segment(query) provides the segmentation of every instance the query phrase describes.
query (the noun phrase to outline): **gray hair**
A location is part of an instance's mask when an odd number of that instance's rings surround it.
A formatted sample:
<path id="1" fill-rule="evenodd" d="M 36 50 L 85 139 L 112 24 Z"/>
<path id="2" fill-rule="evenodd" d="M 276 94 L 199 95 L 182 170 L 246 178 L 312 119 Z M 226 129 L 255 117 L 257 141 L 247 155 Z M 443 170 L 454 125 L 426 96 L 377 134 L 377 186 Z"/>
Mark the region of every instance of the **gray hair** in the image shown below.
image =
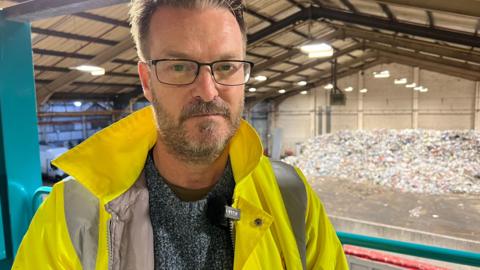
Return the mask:
<path id="1" fill-rule="evenodd" d="M 241 31 L 245 45 L 246 43 L 246 26 L 243 15 L 244 5 L 242 0 L 132 0 L 129 15 L 132 36 L 136 45 L 138 55 L 141 61 L 145 61 L 150 57 L 149 52 L 148 41 L 149 29 L 151 18 L 156 10 L 161 7 L 170 7 L 192 9 L 211 7 L 219 7 L 228 9 L 235 17 Z"/>

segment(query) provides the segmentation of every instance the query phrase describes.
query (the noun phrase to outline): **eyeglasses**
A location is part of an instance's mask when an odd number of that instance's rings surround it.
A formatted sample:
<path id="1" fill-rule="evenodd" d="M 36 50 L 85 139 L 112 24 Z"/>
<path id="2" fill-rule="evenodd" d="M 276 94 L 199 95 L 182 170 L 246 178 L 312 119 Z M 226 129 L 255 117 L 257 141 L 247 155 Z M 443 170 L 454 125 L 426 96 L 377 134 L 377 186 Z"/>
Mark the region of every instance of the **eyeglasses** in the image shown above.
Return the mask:
<path id="1" fill-rule="evenodd" d="M 210 71 L 216 83 L 228 86 L 234 86 L 243 85 L 248 82 L 254 64 L 252 62 L 239 60 L 225 60 L 215 61 L 211 63 L 203 63 L 192 60 L 184 59 L 159 59 L 157 60 L 148 60 L 147 63 L 155 68 L 156 76 L 159 82 L 171 85 L 188 85 L 193 83 L 196 79 L 200 71 L 200 67 L 205 65 L 210 67 Z"/>

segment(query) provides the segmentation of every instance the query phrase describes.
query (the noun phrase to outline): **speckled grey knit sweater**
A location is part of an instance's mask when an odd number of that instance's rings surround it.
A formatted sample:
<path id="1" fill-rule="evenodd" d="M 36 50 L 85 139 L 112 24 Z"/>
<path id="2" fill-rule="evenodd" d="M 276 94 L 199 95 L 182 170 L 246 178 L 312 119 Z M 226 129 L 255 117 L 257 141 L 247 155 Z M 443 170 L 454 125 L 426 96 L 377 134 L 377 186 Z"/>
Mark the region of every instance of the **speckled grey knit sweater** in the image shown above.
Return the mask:
<path id="1" fill-rule="evenodd" d="M 155 269 L 233 269 L 233 248 L 228 229 L 211 224 L 207 218 L 206 213 L 207 198 L 214 196 L 225 196 L 225 198 L 232 198 L 235 184 L 229 161 L 223 176 L 208 194 L 206 198 L 192 202 L 187 202 L 180 200 L 165 182 L 157 170 L 150 153 L 147 158 L 145 173 L 149 195 L 150 215 L 154 236 Z"/>

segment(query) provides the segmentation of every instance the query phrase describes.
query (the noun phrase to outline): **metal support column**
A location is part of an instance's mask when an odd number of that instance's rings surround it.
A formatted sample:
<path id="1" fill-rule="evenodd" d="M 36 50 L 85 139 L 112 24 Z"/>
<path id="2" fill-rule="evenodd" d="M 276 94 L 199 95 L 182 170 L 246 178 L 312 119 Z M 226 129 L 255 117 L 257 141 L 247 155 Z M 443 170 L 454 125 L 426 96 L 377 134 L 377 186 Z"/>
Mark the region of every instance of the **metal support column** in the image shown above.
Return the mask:
<path id="1" fill-rule="evenodd" d="M 358 90 L 357 116 L 357 128 L 358 130 L 362 130 L 364 125 L 364 113 L 363 98 L 364 94 L 359 91 Z M 358 74 L 358 85 L 357 89 L 360 90 L 364 88 L 365 88 L 364 81 L 364 71 L 359 71 Z"/>
<path id="2" fill-rule="evenodd" d="M 0 269 L 10 269 L 13 258 L 33 215 L 32 204 L 33 193 L 41 184 L 41 178 L 39 154 L 38 132 L 33 64 L 32 57 L 30 24 L 8 21 L 0 18 L 0 199 L 2 215 L 0 217 L 2 227 L 0 231 L 0 249 L 4 246 L 4 251 L 0 250 Z"/>
<path id="3" fill-rule="evenodd" d="M 412 88 L 413 92 L 413 96 L 412 111 L 412 128 L 417 130 L 418 126 L 418 115 L 419 117 L 418 108 L 418 103 L 419 91 L 413 90 Z M 420 85 L 420 71 L 419 67 L 414 67 L 413 70 L 413 78 L 414 78 L 413 82 L 418 86 Z"/>
<path id="4" fill-rule="evenodd" d="M 476 85 L 475 99 L 474 116 L 474 130 L 479 130 L 480 132 L 480 81 L 477 81 L 475 85 Z"/>
<path id="5" fill-rule="evenodd" d="M 324 132 L 323 115 L 324 115 L 323 112 L 323 107 L 321 106 L 319 106 L 318 111 L 318 135 L 322 135 Z"/>

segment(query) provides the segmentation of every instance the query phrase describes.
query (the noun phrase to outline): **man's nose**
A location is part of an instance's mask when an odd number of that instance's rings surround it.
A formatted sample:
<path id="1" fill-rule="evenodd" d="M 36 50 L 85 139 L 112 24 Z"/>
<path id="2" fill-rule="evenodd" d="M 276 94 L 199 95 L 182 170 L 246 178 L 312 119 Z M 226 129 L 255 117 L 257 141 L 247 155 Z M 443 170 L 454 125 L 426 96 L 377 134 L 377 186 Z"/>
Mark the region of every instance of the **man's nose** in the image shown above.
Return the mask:
<path id="1" fill-rule="evenodd" d="M 217 88 L 218 84 L 216 83 L 212 73 L 210 67 L 206 66 L 200 66 L 199 74 L 195 82 L 195 86 L 193 95 L 196 97 L 200 97 L 202 100 L 207 102 L 213 100 L 217 97 L 219 93 Z"/>

